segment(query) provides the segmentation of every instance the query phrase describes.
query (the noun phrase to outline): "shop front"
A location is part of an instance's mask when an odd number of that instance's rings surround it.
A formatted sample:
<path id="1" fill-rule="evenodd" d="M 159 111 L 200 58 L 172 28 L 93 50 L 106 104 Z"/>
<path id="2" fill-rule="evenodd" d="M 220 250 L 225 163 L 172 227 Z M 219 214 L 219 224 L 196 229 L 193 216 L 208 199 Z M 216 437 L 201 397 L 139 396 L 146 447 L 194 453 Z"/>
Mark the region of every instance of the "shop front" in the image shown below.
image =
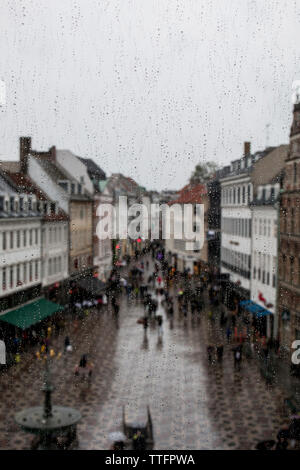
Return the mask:
<path id="1" fill-rule="evenodd" d="M 274 321 L 274 316 L 272 312 L 261 306 L 251 300 L 245 300 L 240 302 L 240 306 L 242 310 L 242 314 L 243 322 L 247 325 L 248 333 L 251 334 L 251 332 L 256 336 L 262 338 L 266 338 L 270 339 L 273 335 Z"/>

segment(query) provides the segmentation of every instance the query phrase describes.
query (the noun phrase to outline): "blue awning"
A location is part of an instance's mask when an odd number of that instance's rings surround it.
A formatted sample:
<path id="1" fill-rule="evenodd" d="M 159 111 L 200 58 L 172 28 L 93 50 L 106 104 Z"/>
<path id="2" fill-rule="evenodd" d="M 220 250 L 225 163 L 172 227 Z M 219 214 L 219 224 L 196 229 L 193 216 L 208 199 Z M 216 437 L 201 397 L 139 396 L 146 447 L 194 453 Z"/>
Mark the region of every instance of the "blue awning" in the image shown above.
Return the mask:
<path id="1" fill-rule="evenodd" d="M 254 301 L 250 300 L 245 300 L 240 302 L 240 306 L 241 306 L 246 310 L 255 315 L 258 317 L 263 317 L 268 315 L 272 315 L 272 312 L 257 304 Z"/>

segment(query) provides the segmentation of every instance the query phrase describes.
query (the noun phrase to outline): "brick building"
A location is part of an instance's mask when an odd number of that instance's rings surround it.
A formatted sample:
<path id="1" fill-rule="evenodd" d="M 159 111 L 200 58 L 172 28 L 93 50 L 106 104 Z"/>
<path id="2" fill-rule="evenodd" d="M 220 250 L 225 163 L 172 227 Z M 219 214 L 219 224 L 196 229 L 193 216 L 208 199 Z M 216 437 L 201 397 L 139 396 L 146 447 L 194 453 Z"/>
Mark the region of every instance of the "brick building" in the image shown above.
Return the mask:
<path id="1" fill-rule="evenodd" d="M 290 144 L 285 166 L 285 175 L 283 188 L 281 196 L 280 219 L 279 271 L 279 284 L 278 303 L 279 325 L 279 338 L 282 346 L 289 354 L 292 341 L 296 339 L 300 339 L 300 103 L 295 103 L 293 113 L 293 120 L 290 135 Z"/>

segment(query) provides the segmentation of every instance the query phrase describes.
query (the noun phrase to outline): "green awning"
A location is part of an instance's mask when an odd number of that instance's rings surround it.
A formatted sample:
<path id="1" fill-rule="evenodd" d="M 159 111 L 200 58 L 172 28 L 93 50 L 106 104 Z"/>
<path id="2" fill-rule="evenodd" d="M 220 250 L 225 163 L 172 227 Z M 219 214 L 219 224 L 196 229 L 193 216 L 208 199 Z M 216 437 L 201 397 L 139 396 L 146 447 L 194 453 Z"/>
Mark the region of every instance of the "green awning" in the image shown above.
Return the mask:
<path id="1" fill-rule="evenodd" d="M 44 298 L 41 298 L 25 305 L 19 307 L 0 316 L 0 320 L 4 321 L 24 330 L 35 324 L 40 322 L 44 319 L 54 314 L 55 312 L 62 311 L 64 308 L 60 305 L 49 301 Z"/>

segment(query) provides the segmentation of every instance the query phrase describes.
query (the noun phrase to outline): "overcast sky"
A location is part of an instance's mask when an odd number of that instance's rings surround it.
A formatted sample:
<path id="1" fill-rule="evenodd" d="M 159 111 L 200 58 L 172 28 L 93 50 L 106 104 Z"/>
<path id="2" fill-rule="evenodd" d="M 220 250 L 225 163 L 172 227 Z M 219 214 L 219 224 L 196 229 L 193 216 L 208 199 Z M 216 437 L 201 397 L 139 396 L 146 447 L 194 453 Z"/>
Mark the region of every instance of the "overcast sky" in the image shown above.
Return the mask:
<path id="1" fill-rule="evenodd" d="M 33 148 L 46 150 L 52 144 L 61 149 L 70 149 L 80 156 L 92 158 L 109 174 L 120 171 L 150 189 L 178 189 L 185 184 L 198 160 L 212 160 L 225 164 L 241 156 L 244 140 L 251 140 L 253 152 L 267 145 L 267 127 L 269 123 L 269 145 L 287 143 L 292 116 L 291 91 L 293 81 L 300 78 L 300 0 L 38 0 L 0 0 L 0 78 L 6 82 L 6 105 L 0 108 L 1 159 L 18 159 L 18 139 L 20 135 L 32 135 Z"/>

